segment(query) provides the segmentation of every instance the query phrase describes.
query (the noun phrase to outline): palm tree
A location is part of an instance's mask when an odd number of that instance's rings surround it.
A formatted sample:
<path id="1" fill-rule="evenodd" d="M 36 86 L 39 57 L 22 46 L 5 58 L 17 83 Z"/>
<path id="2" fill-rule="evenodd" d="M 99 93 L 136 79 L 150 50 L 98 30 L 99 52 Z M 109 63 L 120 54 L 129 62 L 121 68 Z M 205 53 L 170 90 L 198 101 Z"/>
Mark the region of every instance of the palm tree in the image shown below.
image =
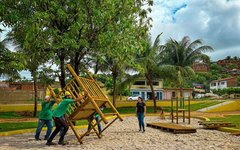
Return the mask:
<path id="1" fill-rule="evenodd" d="M 209 46 L 205 45 L 203 45 L 202 40 L 198 39 L 192 42 L 188 36 L 184 36 L 182 40 L 178 42 L 178 41 L 171 39 L 170 38 L 164 46 L 164 61 L 163 63 L 171 65 L 175 67 L 177 71 L 177 83 L 181 90 L 180 95 L 181 96 L 183 96 L 182 90 L 183 86 L 183 83 L 186 78 L 190 78 L 194 73 L 193 69 L 191 67 L 194 62 L 204 62 L 209 64 L 210 63 L 210 59 L 208 55 L 204 54 L 204 52 L 209 52 L 213 51 L 213 48 Z"/>
<path id="2" fill-rule="evenodd" d="M 153 84 L 153 80 L 156 79 L 157 76 L 158 64 L 159 63 L 161 59 L 160 58 L 160 37 L 162 33 L 156 37 L 156 38 L 152 46 L 151 41 L 151 40 L 149 37 L 147 40 L 146 47 L 145 45 L 144 52 L 140 54 L 136 60 L 136 63 L 140 65 L 142 69 L 143 70 L 139 73 L 141 74 L 145 77 L 150 87 L 151 91 L 151 99 L 153 100 L 154 106 L 154 112 L 156 112 L 157 111 L 156 106 L 157 108 L 156 103 L 155 94 Z"/>
<path id="3" fill-rule="evenodd" d="M 10 50 L 5 47 L 6 41 L 4 40 L 2 41 L 0 41 L 0 76 L 4 76 L 12 78 L 10 79 L 12 80 L 19 79 L 20 77 L 20 75 L 18 71 L 22 70 L 22 68 L 21 64 L 18 59 L 18 55 L 14 52 L 11 52 Z"/>

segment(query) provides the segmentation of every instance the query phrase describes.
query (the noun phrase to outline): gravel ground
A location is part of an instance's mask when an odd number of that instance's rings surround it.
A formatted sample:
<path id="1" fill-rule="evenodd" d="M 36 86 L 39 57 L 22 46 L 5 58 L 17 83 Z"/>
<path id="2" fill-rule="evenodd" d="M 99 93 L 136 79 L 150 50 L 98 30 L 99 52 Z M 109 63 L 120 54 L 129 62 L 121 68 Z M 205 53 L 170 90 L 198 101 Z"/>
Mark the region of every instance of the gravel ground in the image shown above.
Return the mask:
<path id="1" fill-rule="evenodd" d="M 46 141 L 34 141 L 34 133 L 26 133 L 17 135 L 1 137 L 0 140 L 0 149 L 4 150 L 23 149 L 33 150 L 40 149 L 67 150 L 73 149 L 96 150 L 163 150 L 240 150 L 240 136 L 233 136 L 228 133 L 226 133 L 214 130 L 207 130 L 198 125 L 198 119 L 191 119 L 191 125 L 181 123 L 182 120 L 180 120 L 180 124 L 198 129 L 196 133 L 186 134 L 175 134 L 157 129 L 146 127 L 146 132 L 142 133 L 138 131 L 138 123 L 136 117 L 126 117 L 123 122 L 117 121 L 113 124 L 105 131 L 104 131 L 102 139 L 98 139 L 96 135 L 92 134 L 89 136 L 83 138 L 83 144 L 79 144 L 75 136 L 71 130 L 67 133 L 65 140 L 69 142 L 69 144 L 64 146 L 59 145 L 49 146 L 45 145 Z M 151 116 L 145 118 L 145 123 L 164 122 L 170 123 L 171 121 L 167 119 L 162 120 L 158 117 L 149 117 Z M 56 136 L 53 142 L 57 143 L 59 136 Z M 43 137 L 45 133 L 45 130 L 41 136 Z"/>

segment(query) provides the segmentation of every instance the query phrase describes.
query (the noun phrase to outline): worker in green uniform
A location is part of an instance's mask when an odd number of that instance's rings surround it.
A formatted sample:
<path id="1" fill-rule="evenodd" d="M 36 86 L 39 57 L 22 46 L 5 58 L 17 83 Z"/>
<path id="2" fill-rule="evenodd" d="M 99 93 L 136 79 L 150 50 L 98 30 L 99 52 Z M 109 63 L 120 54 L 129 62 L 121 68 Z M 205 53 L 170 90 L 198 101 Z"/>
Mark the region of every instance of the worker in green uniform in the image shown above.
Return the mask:
<path id="1" fill-rule="evenodd" d="M 40 138 L 40 134 L 45 124 L 47 127 L 46 136 L 45 134 L 44 140 L 47 140 L 49 137 L 52 131 L 53 126 L 52 117 L 52 108 L 55 102 L 54 100 L 51 100 L 51 96 L 52 95 L 48 96 L 49 95 L 45 96 L 45 100 L 41 103 L 42 108 L 39 114 L 38 126 L 36 130 L 35 137 L 36 140 L 41 140 Z"/>
<path id="2" fill-rule="evenodd" d="M 62 100 L 57 106 L 53 113 L 53 117 L 55 124 L 56 128 L 55 129 L 47 141 L 46 145 L 56 145 L 52 141 L 54 138 L 58 133 L 61 129 L 62 127 L 63 129 L 60 138 L 58 142 L 59 145 L 65 145 L 66 143 L 64 141 L 64 137 L 66 134 L 68 130 L 69 126 L 64 116 L 67 111 L 69 107 L 69 104 L 73 104 L 75 102 L 79 101 L 85 97 L 86 97 L 87 94 L 84 95 L 75 99 L 72 99 L 71 93 L 67 91 L 65 92 L 65 96 Z"/>

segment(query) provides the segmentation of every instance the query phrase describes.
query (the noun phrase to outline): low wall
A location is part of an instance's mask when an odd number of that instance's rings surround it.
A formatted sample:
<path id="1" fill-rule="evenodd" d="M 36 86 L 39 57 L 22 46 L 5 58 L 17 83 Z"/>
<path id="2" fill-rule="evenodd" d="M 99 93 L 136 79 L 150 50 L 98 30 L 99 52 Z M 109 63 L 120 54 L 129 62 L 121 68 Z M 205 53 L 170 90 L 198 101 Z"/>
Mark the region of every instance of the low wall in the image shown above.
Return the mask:
<path id="1" fill-rule="evenodd" d="M 30 104 L 34 102 L 34 91 L 28 90 L 0 90 L 0 104 L 21 104 L 30 103 Z M 45 90 L 38 90 L 38 98 L 39 98 L 43 99 L 45 95 Z"/>

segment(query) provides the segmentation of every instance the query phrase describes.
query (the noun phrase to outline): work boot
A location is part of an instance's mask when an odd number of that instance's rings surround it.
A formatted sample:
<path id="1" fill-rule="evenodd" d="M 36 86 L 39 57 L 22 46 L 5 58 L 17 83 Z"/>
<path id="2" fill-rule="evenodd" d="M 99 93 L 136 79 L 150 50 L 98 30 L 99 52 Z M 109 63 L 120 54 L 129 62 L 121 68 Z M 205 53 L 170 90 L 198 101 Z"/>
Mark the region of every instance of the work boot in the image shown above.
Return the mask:
<path id="1" fill-rule="evenodd" d="M 60 145 L 66 145 L 67 143 L 68 142 L 60 141 L 57 143 Z"/>
<path id="2" fill-rule="evenodd" d="M 35 140 L 40 141 L 42 140 L 39 138 L 35 138 Z"/>
<path id="3" fill-rule="evenodd" d="M 47 142 L 46 145 L 50 146 L 51 145 L 56 145 L 56 143 L 51 142 Z"/>

